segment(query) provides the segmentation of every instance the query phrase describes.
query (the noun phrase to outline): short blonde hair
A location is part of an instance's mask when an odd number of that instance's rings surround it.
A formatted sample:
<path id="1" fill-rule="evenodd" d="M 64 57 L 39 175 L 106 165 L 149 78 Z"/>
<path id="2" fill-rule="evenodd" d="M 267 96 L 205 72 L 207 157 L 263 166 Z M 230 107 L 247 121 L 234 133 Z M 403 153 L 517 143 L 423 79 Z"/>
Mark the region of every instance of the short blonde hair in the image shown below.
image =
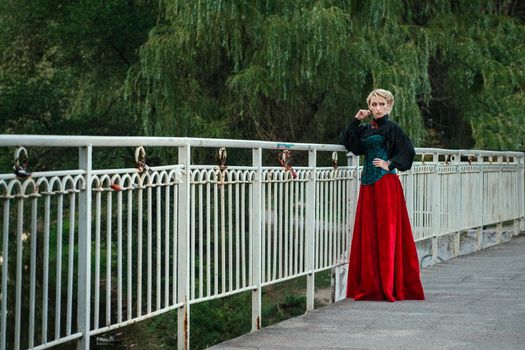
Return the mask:
<path id="1" fill-rule="evenodd" d="M 394 98 L 393 94 L 389 91 L 384 89 L 375 89 L 370 93 L 366 99 L 368 105 L 370 105 L 370 100 L 374 97 L 380 97 L 385 99 L 388 105 L 390 110 L 393 108 L 394 102 Z"/>

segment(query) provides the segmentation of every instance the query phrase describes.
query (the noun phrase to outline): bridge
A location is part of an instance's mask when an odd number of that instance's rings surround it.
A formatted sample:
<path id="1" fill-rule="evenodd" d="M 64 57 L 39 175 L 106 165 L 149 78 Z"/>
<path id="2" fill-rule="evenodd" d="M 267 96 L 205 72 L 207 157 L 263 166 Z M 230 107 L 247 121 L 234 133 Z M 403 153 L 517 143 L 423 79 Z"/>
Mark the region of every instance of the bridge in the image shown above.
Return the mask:
<path id="1" fill-rule="evenodd" d="M 47 349 L 63 344 L 76 344 L 77 349 L 90 349 L 90 338 L 174 310 L 178 313 L 177 341 L 179 349 L 189 348 L 191 305 L 248 291 L 252 294 L 252 332 L 261 328 L 262 288 L 299 277 L 306 277 L 306 312 L 314 309 L 315 273 L 328 270 L 335 271 L 334 300 L 344 299 L 345 269 L 359 184 L 359 160 L 337 145 L 187 138 L 0 135 L 0 146 L 13 148 L 15 173 L 0 175 L 2 241 L 0 261 L 2 265 L 0 349 Z M 520 152 L 498 152 L 478 150 L 452 150 L 420 148 L 412 170 L 400 174 L 422 266 L 463 254 L 466 250 L 480 250 L 489 244 L 499 244 L 524 231 L 524 154 Z M 26 166 L 34 149 L 76 149 L 78 167 L 39 172 Z M 100 156 L 123 148 L 136 156 L 127 168 L 97 168 Z M 356 307 L 345 301 L 299 319 L 306 319 L 321 313 L 340 314 L 345 307 Z M 149 165 L 147 153 L 160 152 L 173 161 Z M 195 155 L 208 152 L 218 159 L 212 164 L 194 163 Z M 432 272 L 435 267 L 423 273 L 424 282 Z"/>

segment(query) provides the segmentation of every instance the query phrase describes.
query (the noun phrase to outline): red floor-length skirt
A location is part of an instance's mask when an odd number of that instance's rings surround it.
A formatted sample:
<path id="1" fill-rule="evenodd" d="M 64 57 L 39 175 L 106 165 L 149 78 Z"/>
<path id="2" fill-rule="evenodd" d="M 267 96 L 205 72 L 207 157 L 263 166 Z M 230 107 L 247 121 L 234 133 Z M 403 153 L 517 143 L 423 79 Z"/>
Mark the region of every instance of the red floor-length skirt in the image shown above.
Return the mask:
<path id="1" fill-rule="evenodd" d="M 361 185 L 359 196 L 352 242 L 348 273 L 347 296 L 356 300 L 384 300 L 393 301 L 410 299 L 423 300 L 424 294 L 420 279 L 419 263 L 401 184 L 396 174 L 387 174 L 372 185 Z"/>

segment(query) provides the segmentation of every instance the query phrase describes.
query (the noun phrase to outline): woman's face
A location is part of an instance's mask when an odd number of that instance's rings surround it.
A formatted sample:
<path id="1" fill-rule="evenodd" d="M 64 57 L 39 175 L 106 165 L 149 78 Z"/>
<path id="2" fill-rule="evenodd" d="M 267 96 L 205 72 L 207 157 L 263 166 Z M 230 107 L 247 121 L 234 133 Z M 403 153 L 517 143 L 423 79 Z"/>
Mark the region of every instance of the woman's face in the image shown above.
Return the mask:
<path id="1" fill-rule="evenodd" d="M 387 114 L 389 111 L 389 106 L 386 99 L 378 96 L 374 96 L 370 99 L 369 104 L 369 109 L 372 113 L 374 116 L 374 118 L 380 118 Z"/>

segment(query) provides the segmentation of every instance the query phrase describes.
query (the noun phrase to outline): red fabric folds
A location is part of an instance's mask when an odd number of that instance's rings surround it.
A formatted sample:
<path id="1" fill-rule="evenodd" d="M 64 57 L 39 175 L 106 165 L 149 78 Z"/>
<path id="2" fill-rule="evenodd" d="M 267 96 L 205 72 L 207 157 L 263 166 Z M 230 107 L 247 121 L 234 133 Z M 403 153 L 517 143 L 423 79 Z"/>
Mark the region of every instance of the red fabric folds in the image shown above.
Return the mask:
<path id="1" fill-rule="evenodd" d="M 361 186 L 359 196 L 352 242 L 348 273 L 347 297 L 357 300 L 384 300 L 393 301 L 410 299 L 415 300 L 424 300 L 424 294 L 420 279 L 419 263 L 402 188 L 397 175 L 393 174 L 387 174 L 373 184 Z"/>

